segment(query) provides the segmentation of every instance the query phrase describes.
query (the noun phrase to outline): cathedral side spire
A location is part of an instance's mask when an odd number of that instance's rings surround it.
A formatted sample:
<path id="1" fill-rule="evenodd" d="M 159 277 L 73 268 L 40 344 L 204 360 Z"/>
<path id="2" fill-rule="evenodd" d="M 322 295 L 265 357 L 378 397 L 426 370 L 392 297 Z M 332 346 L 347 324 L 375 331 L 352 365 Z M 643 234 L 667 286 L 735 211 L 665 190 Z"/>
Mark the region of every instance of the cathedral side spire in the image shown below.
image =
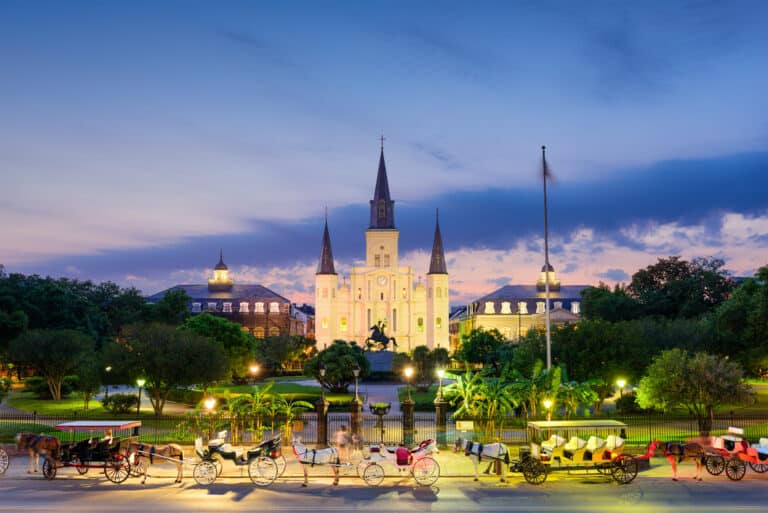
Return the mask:
<path id="1" fill-rule="evenodd" d="M 430 262 L 430 266 L 428 274 L 448 274 L 447 269 L 439 224 L 439 211 L 436 211 L 436 222 L 434 238 Z"/>
<path id="2" fill-rule="evenodd" d="M 370 203 L 371 212 L 370 219 L 370 229 L 394 229 L 394 201 L 391 200 L 388 183 L 385 161 L 383 151 L 383 137 L 374 196 Z"/>
<path id="3" fill-rule="evenodd" d="M 330 238 L 328 227 L 327 214 L 326 215 L 320 258 L 316 274 L 325 274 L 336 275 L 335 271 Z"/>

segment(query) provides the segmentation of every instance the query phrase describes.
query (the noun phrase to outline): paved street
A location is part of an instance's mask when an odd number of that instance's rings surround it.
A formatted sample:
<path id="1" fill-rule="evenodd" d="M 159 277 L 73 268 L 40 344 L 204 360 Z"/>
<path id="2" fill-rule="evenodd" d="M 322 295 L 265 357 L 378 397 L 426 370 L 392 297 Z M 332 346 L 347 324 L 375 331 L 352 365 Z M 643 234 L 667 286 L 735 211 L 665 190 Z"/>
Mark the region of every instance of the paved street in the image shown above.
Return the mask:
<path id="1" fill-rule="evenodd" d="M 388 478 L 378 487 L 368 487 L 352 474 L 342 479 L 339 487 L 333 487 L 326 468 L 310 468 L 310 486 L 302 489 L 297 466 L 290 455 L 287 477 L 264 489 L 255 487 L 245 478 L 223 477 L 209 487 L 199 486 L 188 476 L 182 485 L 172 484 L 170 468 L 157 467 L 156 477 L 143 486 L 134 478 L 118 485 L 108 482 L 100 473 L 92 471 L 84 477 L 76 476 L 72 470 L 62 470 L 53 482 L 24 474 L 25 459 L 15 456 L 8 474 L 0 478 L 0 512 L 20 511 L 47 512 L 148 512 L 187 511 L 191 512 L 258 511 L 304 512 L 309 511 L 365 511 L 378 513 L 431 511 L 448 512 L 502 512 L 533 511 L 540 512 L 595 511 L 704 512 L 765 511 L 768 506 L 768 476 L 749 472 L 742 482 L 732 482 L 723 476 L 707 476 L 703 483 L 687 479 L 674 483 L 669 478 L 669 468 L 656 461 L 650 470 L 640 474 L 633 484 L 623 486 L 598 478 L 570 477 L 555 473 L 541 486 L 528 485 L 519 474 L 511 474 L 509 484 L 499 483 L 495 477 L 482 477 L 477 484 L 468 477 L 442 477 L 432 488 L 416 487 L 410 479 L 393 476 L 394 471 L 388 469 Z M 459 456 L 442 453 L 437 457 L 452 474 L 464 473 L 470 466 L 459 467 Z M 684 464 L 681 475 L 690 476 L 694 468 Z M 238 474 L 230 468 L 224 475 Z"/>

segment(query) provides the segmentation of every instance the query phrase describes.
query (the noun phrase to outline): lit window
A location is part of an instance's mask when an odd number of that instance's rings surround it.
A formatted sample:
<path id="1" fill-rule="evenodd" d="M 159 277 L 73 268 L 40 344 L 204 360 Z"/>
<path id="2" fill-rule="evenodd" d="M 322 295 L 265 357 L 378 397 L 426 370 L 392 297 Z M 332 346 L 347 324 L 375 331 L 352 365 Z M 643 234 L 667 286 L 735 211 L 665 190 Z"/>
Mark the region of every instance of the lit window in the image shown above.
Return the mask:
<path id="1" fill-rule="evenodd" d="M 407 290 L 404 286 L 402 289 L 402 294 L 401 292 L 402 299 L 407 299 Z"/>
<path id="2" fill-rule="evenodd" d="M 524 301 L 520 301 L 518 304 L 518 313 L 521 314 L 528 314 L 527 303 Z"/>
<path id="3" fill-rule="evenodd" d="M 563 303 L 559 301 L 555 302 L 554 303 L 554 309 L 562 309 L 563 305 Z"/>
<path id="4" fill-rule="evenodd" d="M 537 302 L 536 305 L 536 313 L 538 314 L 545 313 L 545 302 Z"/>
<path id="5" fill-rule="evenodd" d="M 322 319 L 322 323 L 321 324 L 324 329 L 328 328 L 328 319 L 327 317 L 323 317 Z"/>
<path id="6" fill-rule="evenodd" d="M 280 311 L 278 302 L 271 302 L 270 305 L 270 310 L 269 308 L 270 313 L 279 313 Z"/>
<path id="7" fill-rule="evenodd" d="M 417 329 L 419 332 L 423 332 L 424 326 L 423 318 L 422 317 L 418 317 L 417 320 Z"/>
<path id="8" fill-rule="evenodd" d="M 511 314 L 511 303 L 508 301 L 503 301 L 501 307 L 501 313 L 504 314 Z"/>
<path id="9" fill-rule="evenodd" d="M 247 302 L 240 302 L 240 307 L 239 309 L 240 313 L 249 313 L 249 303 Z"/>
<path id="10" fill-rule="evenodd" d="M 217 303 L 215 302 L 208 302 L 207 305 L 207 309 L 210 310 L 216 310 L 217 308 Z"/>
<path id="11" fill-rule="evenodd" d="M 262 327 L 257 327 L 253 329 L 254 337 L 258 339 L 263 339 L 264 337 L 264 328 Z"/>
<path id="12" fill-rule="evenodd" d="M 575 315 L 579 315 L 580 313 L 580 303 L 578 302 L 572 302 L 571 307 L 571 313 L 573 313 Z"/>
<path id="13" fill-rule="evenodd" d="M 193 304 L 192 302 L 192 311 L 193 313 L 197 313 L 201 312 L 202 306 L 202 304 L 198 302 L 194 302 Z"/>
<path id="14" fill-rule="evenodd" d="M 278 327 L 274 327 L 274 326 L 270 328 L 269 333 L 270 337 L 275 337 L 280 335 L 280 330 Z"/>
<path id="15" fill-rule="evenodd" d="M 230 302 L 224 302 L 223 305 L 223 312 L 228 313 L 232 313 L 232 303 Z"/>
<path id="16" fill-rule="evenodd" d="M 340 322 L 340 329 L 342 332 L 346 332 L 347 330 L 347 317 L 341 317 Z"/>
<path id="17" fill-rule="evenodd" d="M 384 292 L 380 293 L 380 300 L 384 300 L 384 293 L 382 293 Z"/>
<path id="18" fill-rule="evenodd" d="M 360 300 L 362 299 L 362 295 L 361 288 L 358 288 L 357 291 L 357 296 L 358 300 Z"/>
<path id="19" fill-rule="evenodd" d="M 437 317 L 436 320 L 435 325 L 437 329 L 441 329 L 442 325 L 442 321 L 441 317 Z"/>
<path id="20" fill-rule="evenodd" d="M 484 312 L 486 314 L 494 314 L 495 312 L 495 306 L 494 302 L 490 301 L 489 301 L 485 303 L 485 307 Z"/>
<path id="21" fill-rule="evenodd" d="M 264 313 L 264 303 L 262 302 L 256 302 L 254 305 L 254 312 L 257 313 Z"/>

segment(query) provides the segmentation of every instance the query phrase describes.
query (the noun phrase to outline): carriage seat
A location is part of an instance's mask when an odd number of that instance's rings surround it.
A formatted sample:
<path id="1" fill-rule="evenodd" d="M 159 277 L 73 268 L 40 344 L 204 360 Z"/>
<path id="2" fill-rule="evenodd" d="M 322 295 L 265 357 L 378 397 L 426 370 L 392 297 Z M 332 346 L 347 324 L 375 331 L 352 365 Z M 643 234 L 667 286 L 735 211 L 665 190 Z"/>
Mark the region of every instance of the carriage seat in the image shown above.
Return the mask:
<path id="1" fill-rule="evenodd" d="M 624 439 L 618 436 L 614 435 L 609 435 L 606 440 L 606 449 L 613 451 L 623 447 L 624 443 Z"/>
<path id="2" fill-rule="evenodd" d="M 218 451 L 223 455 L 229 457 L 233 457 L 237 459 L 242 459 L 243 451 L 242 447 L 233 447 L 230 443 L 225 443 L 219 447 Z"/>
<path id="3" fill-rule="evenodd" d="M 205 451 L 203 447 L 203 443 L 202 438 L 199 437 L 195 439 L 194 448 L 195 446 L 195 452 L 200 458 L 204 458 L 205 456 Z"/>
<path id="4" fill-rule="evenodd" d="M 768 438 L 759 438 L 759 444 L 753 444 L 751 447 L 747 449 L 747 454 L 756 458 L 760 461 L 764 461 L 768 460 Z"/>
<path id="5" fill-rule="evenodd" d="M 564 454 L 568 459 L 573 458 L 574 454 L 578 451 L 585 449 L 587 442 L 584 440 L 574 435 L 564 446 Z"/>
<path id="6" fill-rule="evenodd" d="M 560 436 L 556 435 L 552 435 L 549 439 L 541 443 L 542 449 L 550 451 L 550 452 L 557 448 L 561 447 L 566 441 L 566 439 Z"/>
<path id="7" fill-rule="evenodd" d="M 606 442 L 604 439 L 594 436 L 590 436 L 587 442 L 586 446 L 585 459 L 590 461 L 593 459 L 593 455 L 597 454 L 605 448 Z"/>
<path id="8" fill-rule="evenodd" d="M 222 445 L 225 443 L 228 432 L 225 430 L 217 433 L 217 437 L 208 441 L 208 447 L 217 447 Z"/>

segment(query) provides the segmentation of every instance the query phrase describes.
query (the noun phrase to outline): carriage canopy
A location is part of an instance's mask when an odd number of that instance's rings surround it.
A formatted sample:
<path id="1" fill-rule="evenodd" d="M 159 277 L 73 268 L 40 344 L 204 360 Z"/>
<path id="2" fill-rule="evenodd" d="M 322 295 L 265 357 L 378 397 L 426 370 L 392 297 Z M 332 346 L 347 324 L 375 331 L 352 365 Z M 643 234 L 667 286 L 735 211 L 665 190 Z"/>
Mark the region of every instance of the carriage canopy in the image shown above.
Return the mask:
<path id="1" fill-rule="evenodd" d="M 528 422 L 528 435 L 530 440 L 539 443 L 543 440 L 547 439 L 552 435 L 557 435 L 569 439 L 574 436 L 582 438 L 592 436 L 598 436 L 605 439 L 608 435 L 616 435 L 626 437 L 626 424 L 616 420 L 604 419 L 606 420 L 569 420 L 547 421 L 532 421 Z"/>
<path id="2" fill-rule="evenodd" d="M 136 430 L 141 427 L 141 421 L 105 421 L 86 420 L 82 421 L 72 421 L 61 423 L 55 426 L 56 431 L 70 431 L 87 432 L 111 430 L 125 430 L 132 429 Z"/>

